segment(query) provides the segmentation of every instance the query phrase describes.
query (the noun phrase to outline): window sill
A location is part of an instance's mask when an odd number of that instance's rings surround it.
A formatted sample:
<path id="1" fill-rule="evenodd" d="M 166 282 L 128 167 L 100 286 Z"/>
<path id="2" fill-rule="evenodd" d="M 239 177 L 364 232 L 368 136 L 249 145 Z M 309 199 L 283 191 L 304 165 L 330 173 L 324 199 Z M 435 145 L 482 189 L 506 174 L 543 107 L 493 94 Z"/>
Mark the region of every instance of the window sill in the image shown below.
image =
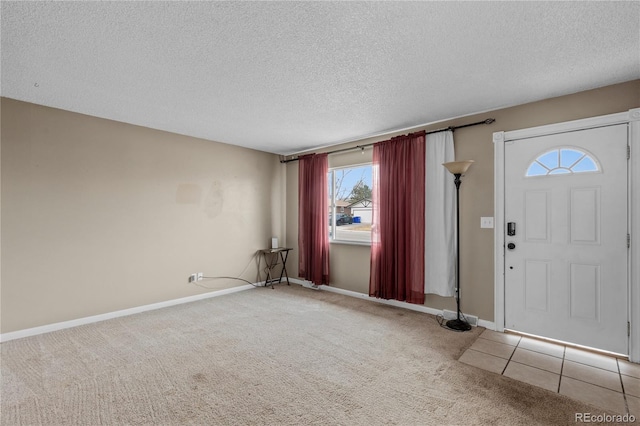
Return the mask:
<path id="1" fill-rule="evenodd" d="M 371 242 L 354 241 L 342 240 L 330 240 L 330 244 L 347 245 L 364 246 L 369 247 L 371 246 Z"/>

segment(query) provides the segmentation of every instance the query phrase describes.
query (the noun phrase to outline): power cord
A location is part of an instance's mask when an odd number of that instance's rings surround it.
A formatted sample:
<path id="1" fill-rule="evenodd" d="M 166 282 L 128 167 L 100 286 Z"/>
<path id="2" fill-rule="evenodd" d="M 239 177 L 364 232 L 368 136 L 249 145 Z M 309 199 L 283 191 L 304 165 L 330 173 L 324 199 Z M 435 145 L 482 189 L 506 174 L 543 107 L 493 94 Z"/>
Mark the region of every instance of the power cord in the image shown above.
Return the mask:
<path id="1" fill-rule="evenodd" d="M 254 286 L 255 287 L 260 287 L 257 285 L 247 280 L 242 278 L 225 276 L 208 277 L 204 276 L 203 279 L 208 279 L 212 280 L 221 279 L 227 279 L 243 281 L 244 282 Z M 199 282 L 194 282 L 195 285 L 204 288 L 213 290 L 213 288 L 208 287 L 198 283 Z"/>
<path id="2" fill-rule="evenodd" d="M 249 261 L 243 270 L 239 275 L 238 273 L 238 277 L 242 277 L 253 261 L 257 258 L 258 260 L 259 261 L 259 251 L 256 251 L 250 259 Z M 259 262 L 257 266 L 259 267 Z"/>
<path id="3" fill-rule="evenodd" d="M 260 264 L 259 251 L 257 251 L 251 258 L 241 273 L 237 277 L 225 276 L 214 276 L 210 277 L 208 276 L 204 276 L 201 278 L 212 280 L 222 279 L 226 279 L 237 280 L 242 281 L 255 287 L 262 287 L 254 283 L 243 278 L 241 278 L 255 259 L 258 258 L 258 269 Z M 208 287 L 199 283 L 194 280 L 193 284 L 202 288 L 211 290 L 215 290 L 215 288 Z M 270 269 L 268 263 L 262 271 L 266 274 L 269 269 Z"/>
<path id="4" fill-rule="evenodd" d="M 260 252 L 255 252 L 249 261 L 242 271 L 237 277 L 227 276 L 203 276 L 202 279 L 214 280 L 223 279 L 238 280 L 254 286 L 255 287 L 261 287 L 248 280 L 241 278 L 245 273 L 249 267 L 256 259 L 259 253 Z M 193 284 L 199 287 L 211 290 L 215 290 L 216 289 L 204 285 L 194 280 Z"/>

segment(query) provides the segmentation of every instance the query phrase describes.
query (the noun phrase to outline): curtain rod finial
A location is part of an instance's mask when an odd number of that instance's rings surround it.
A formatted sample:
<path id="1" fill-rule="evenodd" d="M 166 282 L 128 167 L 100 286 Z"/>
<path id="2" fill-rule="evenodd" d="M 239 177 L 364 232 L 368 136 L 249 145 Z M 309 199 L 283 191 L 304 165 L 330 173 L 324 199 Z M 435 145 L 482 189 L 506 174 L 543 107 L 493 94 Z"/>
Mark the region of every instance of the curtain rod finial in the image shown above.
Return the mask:
<path id="1" fill-rule="evenodd" d="M 494 118 L 490 118 L 485 120 L 485 124 L 490 124 L 496 121 L 495 120 Z"/>

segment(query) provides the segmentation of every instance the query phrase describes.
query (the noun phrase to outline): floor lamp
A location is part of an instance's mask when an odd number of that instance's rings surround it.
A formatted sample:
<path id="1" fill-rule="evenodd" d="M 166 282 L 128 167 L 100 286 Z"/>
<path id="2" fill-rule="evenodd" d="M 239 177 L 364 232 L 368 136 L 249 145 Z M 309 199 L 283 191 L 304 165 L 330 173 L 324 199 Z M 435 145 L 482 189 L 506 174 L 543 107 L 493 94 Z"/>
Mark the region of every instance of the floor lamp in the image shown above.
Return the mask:
<path id="1" fill-rule="evenodd" d="M 448 162 L 443 164 L 449 172 L 453 174 L 455 178 L 454 181 L 456 188 L 456 248 L 457 252 L 456 259 L 456 288 L 457 318 L 446 322 L 446 327 L 456 331 L 467 331 L 471 329 L 471 325 L 465 320 L 461 318 L 460 301 L 460 252 L 459 211 L 459 189 L 461 182 L 461 177 L 468 169 L 474 161 L 472 160 L 468 160 L 466 161 L 462 161 Z"/>

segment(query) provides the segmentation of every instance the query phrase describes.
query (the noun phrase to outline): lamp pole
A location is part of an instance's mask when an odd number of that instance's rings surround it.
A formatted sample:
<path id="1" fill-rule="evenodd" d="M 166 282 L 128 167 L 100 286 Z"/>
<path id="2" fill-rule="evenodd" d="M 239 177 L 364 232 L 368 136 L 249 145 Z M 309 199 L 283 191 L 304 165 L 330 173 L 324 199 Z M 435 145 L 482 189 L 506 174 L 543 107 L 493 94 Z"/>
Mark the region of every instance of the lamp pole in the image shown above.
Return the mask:
<path id="1" fill-rule="evenodd" d="M 461 176 L 464 174 L 474 161 L 472 160 L 465 161 L 456 161 L 442 164 L 447 168 L 447 170 L 454 175 L 454 181 L 456 188 L 456 286 L 455 293 L 456 299 L 457 315 L 456 319 L 449 320 L 445 323 L 446 327 L 452 330 L 461 332 L 470 330 L 471 326 L 465 319 L 461 318 L 460 299 L 460 221 L 459 190 L 461 183 Z"/>
<path id="2" fill-rule="evenodd" d="M 471 327 L 469 323 L 461 319 L 460 314 L 461 313 L 460 306 L 460 298 L 459 294 L 460 282 L 460 235 L 459 228 L 460 230 L 459 209 L 459 189 L 461 182 L 461 173 L 456 173 L 454 181 L 456 188 L 456 246 L 457 250 L 456 263 L 456 294 L 457 314 L 457 318 L 452 320 L 447 321 L 446 326 L 452 330 L 461 331 L 467 331 L 471 329 Z"/>

